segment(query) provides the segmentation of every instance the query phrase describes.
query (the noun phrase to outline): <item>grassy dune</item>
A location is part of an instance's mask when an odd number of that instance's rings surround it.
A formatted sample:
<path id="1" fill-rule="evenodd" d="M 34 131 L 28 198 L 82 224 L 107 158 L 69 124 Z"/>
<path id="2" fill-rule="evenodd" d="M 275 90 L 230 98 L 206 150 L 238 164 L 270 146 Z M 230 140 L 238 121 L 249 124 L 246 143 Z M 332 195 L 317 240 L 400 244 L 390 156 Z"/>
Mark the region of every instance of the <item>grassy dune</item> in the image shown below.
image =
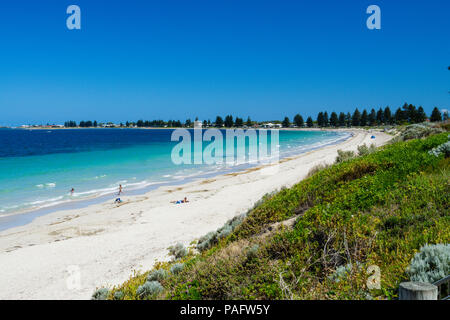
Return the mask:
<path id="1" fill-rule="evenodd" d="M 159 283 L 162 288 L 154 283 L 140 288 L 146 281 L 149 273 L 136 274 L 125 283 L 108 292 L 108 298 L 115 299 L 387 299 L 396 298 L 399 283 L 407 279 L 406 269 L 414 255 L 424 244 L 450 243 L 450 221 L 448 200 L 449 190 L 449 158 L 444 154 L 436 156 L 428 152 L 447 141 L 447 133 L 440 133 L 426 138 L 394 143 L 367 155 L 353 158 L 320 170 L 291 188 L 282 190 L 275 194 L 266 196 L 257 206 L 240 219 L 235 219 L 221 230 L 202 239 L 201 252 L 190 248 L 187 255 L 179 254 L 180 258 L 173 262 L 158 264 L 154 269 L 165 269 L 157 275 L 153 272 L 150 278 Z M 381 289 L 368 289 L 367 282 L 374 264 L 380 271 Z M 174 263 L 178 263 L 177 267 L 169 271 Z"/>

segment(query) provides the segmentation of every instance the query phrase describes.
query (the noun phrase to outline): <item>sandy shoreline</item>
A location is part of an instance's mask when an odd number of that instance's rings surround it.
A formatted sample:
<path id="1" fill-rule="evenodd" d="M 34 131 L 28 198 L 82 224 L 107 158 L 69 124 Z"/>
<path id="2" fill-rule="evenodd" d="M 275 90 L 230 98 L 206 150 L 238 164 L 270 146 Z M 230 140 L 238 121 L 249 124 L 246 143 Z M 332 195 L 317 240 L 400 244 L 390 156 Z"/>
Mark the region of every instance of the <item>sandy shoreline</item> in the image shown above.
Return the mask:
<path id="1" fill-rule="evenodd" d="M 143 195 L 123 196 L 124 203 L 117 206 L 110 201 L 78 209 L 51 213 L 35 219 L 32 223 L 0 232 L 0 299 L 89 299 L 96 287 L 119 284 L 129 278 L 134 270 L 149 270 L 156 260 L 168 259 L 166 248 L 180 241 L 186 245 L 203 235 L 220 227 L 229 219 L 246 211 L 265 194 L 284 186 L 288 187 L 303 179 L 311 168 L 317 164 L 334 162 L 338 149 L 353 150 L 362 143 L 382 145 L 393 137 L 379 131 L 375 133 L 376 139 L 370 139 L 371 133 L 364 130 L 344 130 L 354 132 L 355 136 L 337 145 L 329 146 L 281 161 L 275 174 L 263 174 L 264 169 L 251 169 L 241 172 L 222 175 L 177 186 L 161 187 Z M 73 288 L 69 270 L 79 270 L 80 288 Z M 175 205 L 169 201 L 181 199 L 185 196 L 191 200 L 189 204 Z"/>

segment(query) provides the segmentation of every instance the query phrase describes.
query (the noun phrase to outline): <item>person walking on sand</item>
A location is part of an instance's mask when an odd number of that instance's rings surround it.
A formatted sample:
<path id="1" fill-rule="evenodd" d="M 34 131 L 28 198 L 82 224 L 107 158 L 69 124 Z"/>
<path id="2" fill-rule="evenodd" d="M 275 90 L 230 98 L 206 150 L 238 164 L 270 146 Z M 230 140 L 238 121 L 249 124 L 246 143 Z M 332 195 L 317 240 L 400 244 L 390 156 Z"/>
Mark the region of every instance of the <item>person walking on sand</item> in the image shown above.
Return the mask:
<path id="1" fill-rule="evenodd" d="M 122 186 L 120 183 L 119 188 L 118 196 L 119 195 L 121 195 L 122 191 Z"/>

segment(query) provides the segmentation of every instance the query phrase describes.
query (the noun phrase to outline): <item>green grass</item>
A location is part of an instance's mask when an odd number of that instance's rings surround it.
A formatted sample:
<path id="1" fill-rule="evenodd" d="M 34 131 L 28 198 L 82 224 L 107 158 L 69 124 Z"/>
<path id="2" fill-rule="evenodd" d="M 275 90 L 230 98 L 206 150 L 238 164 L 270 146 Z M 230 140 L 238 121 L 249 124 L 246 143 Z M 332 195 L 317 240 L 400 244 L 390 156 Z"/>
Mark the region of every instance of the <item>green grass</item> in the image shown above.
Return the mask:
<path id="1" fill-rule="evenodd" d="M 161 299 L 387 299 L 396 298 L 399 283 L 407 279 L 406 268 L 414 255 L 423 244 L 450 243 L 450 224 L 448 198 L 449 192 L 449 158 L 430 156 L 427 151 L 447 141 L 447 132 L 422 139 L 388 145 L 376 152 L 331 166 L 320 171 L 289 189 L 285 189 L 270 197 L 250 212 L 233 233 L 202 254 L 190 254 L 183 259 L 185 266 L 182 272 L 160 281 L 166 290 L 157 296 L 144 298 Z M 145 282 L 145 274 L 134 276 L 127 282 L 113 290 L 110 295 L 119 290 L 124 293 L 124 299 L 137 299 L 136 288 Z M 381 289 L 368 289 L 366 283 L 369 276 L 366 269 L 371 265 L 379 266 L 381 274 Z M 274 224 L 290 218 L 296 219 L 292 227 L 275 228 Z M 345 265 L 352 266 L 337 280 L 331 277 L 337 269 Z M 156 267 L 170 269 L 170 262 Z"/>

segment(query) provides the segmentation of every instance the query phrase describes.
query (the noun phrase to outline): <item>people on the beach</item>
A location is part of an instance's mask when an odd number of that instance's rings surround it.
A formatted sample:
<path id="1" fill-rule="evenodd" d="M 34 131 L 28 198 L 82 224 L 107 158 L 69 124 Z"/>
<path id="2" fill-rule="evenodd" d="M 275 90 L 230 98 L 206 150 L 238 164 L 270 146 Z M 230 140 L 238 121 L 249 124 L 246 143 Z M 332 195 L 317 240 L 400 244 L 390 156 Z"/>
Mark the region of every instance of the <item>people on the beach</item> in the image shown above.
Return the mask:
<path id="1" fill-rule="evenodd" d="M 189 201 L 187 198 L 188 197 L 183 197 L 185 198 L 181 200 L 171 201 L 171 203 L 178 204 L 190 202 Z"/>
<path id="2" fill-rule="evenodd" d="M 122 193 L 122 186 L 120 183 L 119 188 L 118 196 L 119 195 Z"/>
<path id="3" fill-rule="evenodd" d="M 120 203 L 123 201 L 119 198 L 116 198 L 115 201 L 115 203 Z"/>
<path id="4" fill-rule="evenodd" d="M 71 194 L 72 195 L 73 195 L 75 190 L 74 189 L 73 187 L 70 192 Z"/>

